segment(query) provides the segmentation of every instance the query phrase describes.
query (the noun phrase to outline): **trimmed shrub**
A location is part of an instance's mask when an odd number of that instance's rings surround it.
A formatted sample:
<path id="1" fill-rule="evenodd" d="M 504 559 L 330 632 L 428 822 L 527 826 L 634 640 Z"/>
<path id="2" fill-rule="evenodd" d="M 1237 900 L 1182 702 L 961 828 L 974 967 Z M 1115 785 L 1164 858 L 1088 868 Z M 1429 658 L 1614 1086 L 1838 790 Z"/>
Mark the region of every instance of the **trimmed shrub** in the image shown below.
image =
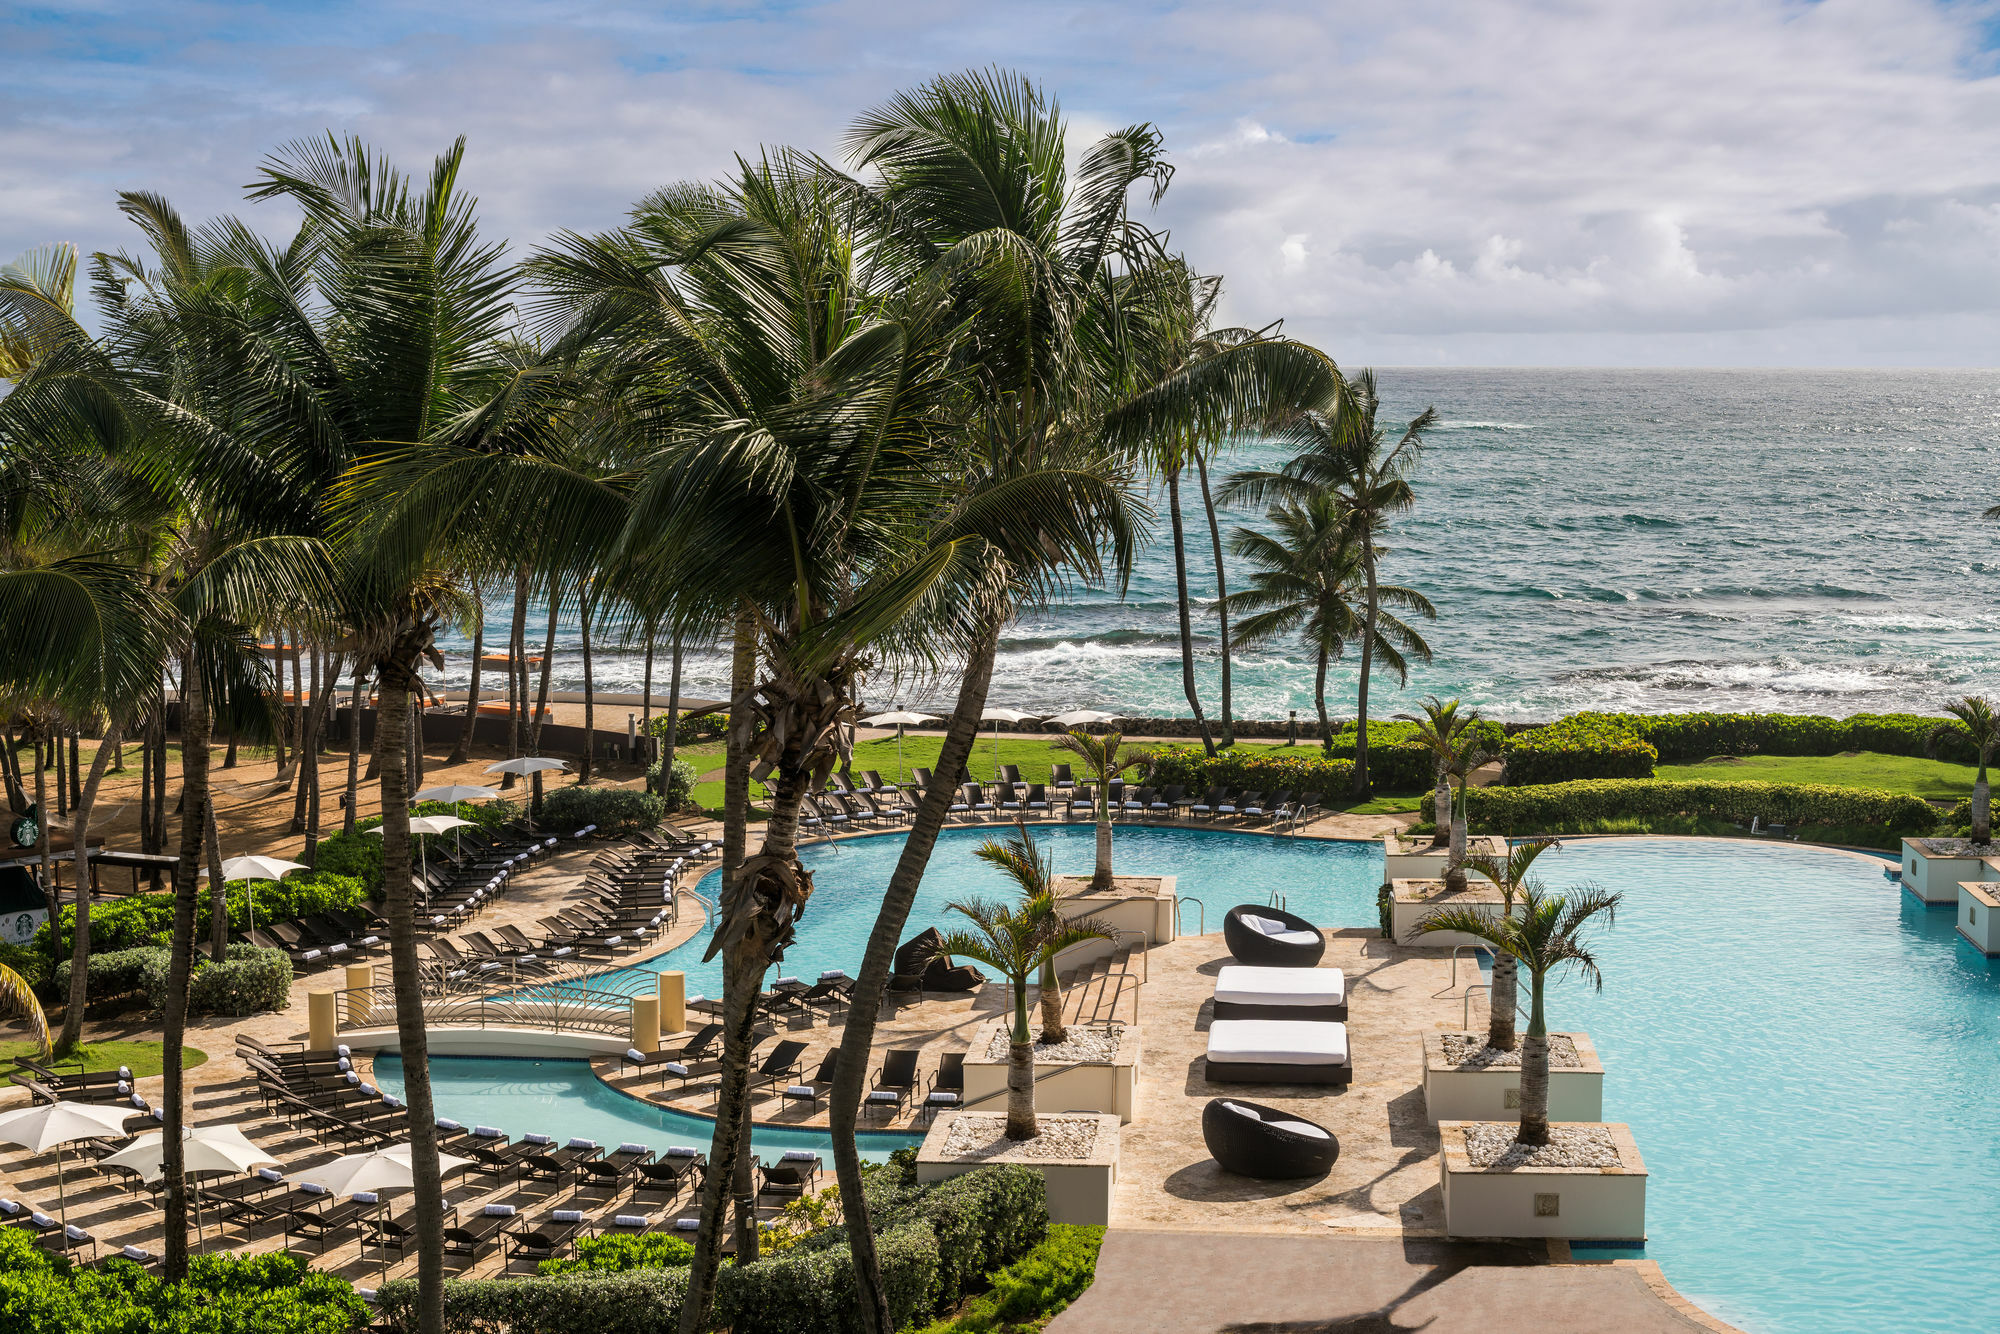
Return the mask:
<path id="1" fill-rule="evenodd" d="M 358 880 L 370 897 L 381 895 L 383 884 L 383 838 L 365 832 L 381 822 L 378 817 L 357 823 L 354 833 L 335 833 L 317 843 L 315 854 L 317 874 Z"/>
<path id="2" fill-rule="evenodd" d="M 698 778 L 698 772 L 692 764 L 677 757 L 661 797 L 665 812 L 672 813 L 686 808 L 692 799 L 692 794 Z M 655 762 L 648 768 L 648 780 L 651 790 L 660 790 L 661 763 Z"/>
<path id="3" fill-rule="evenodd" d="M 31 989 L 41 991 L 49 982 L 54 966 L 48 956 L 47 950 L 0 942 L 0 966 L 5 966 L 21 976 Z"/>
<path id="4" fill-rule="evenodd" d="M 299 872 L 281 881 L 231 881 L 226 884 L 228 920 L 233 931 L 248 928 L 250 907 L 245 894 L 253 901 L 258 924 L 304 917 L 330 909 L 354 907 L 366 902 L 371 895 L 363 879 L 321 869 Z M 174 896 L 164 893 L 136 895 L 92 903 L 89 922 L 92 952 L 112 952 L 151 947 L 165 948 L 170 944 Z M 195 921 L 204 932 L 212 910 L 213 891 L 204 887 L 198 894 Z M 62 908 L 62 931 L 66 942 L 71 938 L 75 917 L 74 904 Z M 38 929 L 37 945 L 47 953 L 48 927 Z M 379 838 L 370 838 L 377 846 L 376 876 L 379 884 Z"/>
<path id="5" fill-rule="evenodd" d="M 1602 821 L 1633 817 L 1709 817 L 1747 824 L 1754 817 L 1791 825 L 1874 826 L 1896 834 L 1928 834 L 1937 826 L 1939 813 L 1921 798 L 1899 793 L 1821 785 L 1743 782 L 1635 780 L 1591 780 L 1539 786 L 1470 788 L 1468 792 L 1469 819 L 1476 829 L 1509 834 L 1558 833 Z"/>
<path id="6" fill-rule="evenodd" d="M 656 828 L 666 813 L 661 798 L 636 789 L 592 785 L 561 787 L 545 796 L 539 820 L 565 835 L 593 823 L 599 836 L 620 836 Z"/>
<path id="7" fill-rule="evenodd" d="M 545 1276 L 587 1271 L 622 1272 L 636 1269 L 686 1267 L 691 1261 L 694 1249 L 691 1243 L 675 1235 L 664 1233 L 647 1233 L 634 1236 L 612 1234 L 579 1238 L 575 1244 L 575 1257 L 571 1259 L 550 1259 L 539 1262 L 538 1271 Z"/>
<path id="8" fill-rule="evenodd" d="M 914 1202 L 914 1216 L 928 1223 L 936 1235 L 941 1260 L 938 1275 L 940 1290 L 949 1295 L 964 1291 L 984 1274 L 1014 1261 L 1043 1240 L 1047 1231 L 1046 1180 L 1042 1173 L 1027 1167 L 1008 1165 L 981 1169 L 952 1177 L 931 1188 Z"/>
<path id="9" fill-rule="evenodd" d="M 1212 785 L 1268 791 L 1283 789 L 1320 792 L 1330 797 L 1346 792 L 1353 781 L 1353 761 L 1347 760 L 1265 755 L 1255 748 L 1228 751 L 1209 759 L 1199 747 L 1167 747 L 1154 751 L 1147 782 L 1158 785 L 1181 784 L 1198 794 Z"/>
<path id="10" fill-rule="evenodd" d="M 692 714 L 683 712 L 677 720 L 675 741 L 676 747 L 723 738 L 727 731 L 728 721 L 726 713 L 712 711 Z M 665 712 L 655 715 L 647 722 L 646 735 L 657 738 L 665 738 L 670 718 Z"/>
<path id="11" fill-rule="evenodd" d="M 1951 720 L 1906 713 L 1856 715 L 1844 718 L 1805 714 L 1703 713 L 1653 715 L 1627 714 L 1592 715 L 1624 721 L 1637 736 L 1655 746 L 1663 763 L 1693 763 L 1718 755 L 1830 756 L 1853 750 L 1914 757 L 1929 757 L 1932 733 L 1943 723 L 1949 726 L 1935 757 L 1964 764 L 1977 761 L 1967 734 Z"/>
<path id="12" fill-rule="evenodd" d="M 1651 778 L 1660 753 L 1621 716 L 1589 713 L 1574 715 L 1547 726 L 1518 733 L 1507 740 L 1504 747 L 1505 782 L 1510 785 L 1534 785 L 1603 778 Z"/>
<path id="13" fill-rule="evenodd" d="M 146 947 L 91 954 L 86 961 L 86 997 L 91 1003 L 135 995 L 140 997 L 149 1009 L 158 1010 L 164 1008 L 171 951 L 164 947 Z M 67 994 L 72 974 L 71 960 L 65 959 L 55 967 L 51 983 L 59 994 Z"/>
<path id="14" fill-rule="evenodd" d="M 261 1334 L 343 1334 L 366 1323 L 367 1309 L 348 1282 L 333 1275 L 313 1272 L 306 1261 L 278 1251 L 254 1255 L 190 1255 L 187 1280 L 171 1285 L 126 1261 L 113 1258 L 100 1267 L 82 1268 L 40 1249 L 26 1229 L 0 1229 L 0 1328 L 20 1334 L 82 1334 L 86 1331 L 176 1331 L 199 1334 L 254 1330 Z"/>
<path id="15" fill-rule="evenodd" d="M 738 1334 L 844 1334 L 861 1329 L 856 1308 L 853 1270 L 843 1228 L 826 1229 L 829 1244 L 794 1248 L 746 1267 L 728 1267 L 719 1275 L 714 1322 Z M 877 1239 L 877 1249 L 894 1329 L 926 1317 L 934 1310 L 939 1293 L 940 1243 L 932 1228 L 920 1221 L 882 1230 Z"/>
<path id="16" fill-rule="evenodd" d="M 1104 1231 L 1102 1226 L 1050 1225 L 1047 1239 L 1012 1265 L 987 1275 L 990 1291 L 970 1302 L 957 1317 L 940 1321 L 928 1327 L 922 1334 L 993 1334 L 998 1330 L 1035 1326 L 1063 1310 L 1091 1285 Z"/>
<path id="17" fill-rule="evenodd" d="M 189 1011 L 198 1014 L 219 1014 L 237 1017 L 287 1008 L 294 975 L 290 958 L 281 951 L 239 943 L 228 946 L 224 961 L 203 965 L 192 977 L 189 990 Z"/>
<path id="18" fill-rule="evenodd" d="M 444 1290 L 444 1328 L 452 1334 L 480 1334 L 504 1328 L 523 1334 L 655 1334 L 675 1328 L 687 1287 L 688 1269 L 683 1267 L 668 1269 L 638 1269 L 622 1272 L 588 1271 L 556 1276 L 447 1281 Z M 414 1279 L 398 1279 L 383 1285 L 377 1296 L 383 1312 L 401 1330 L 416 1330 L 417 1285 Z"/>

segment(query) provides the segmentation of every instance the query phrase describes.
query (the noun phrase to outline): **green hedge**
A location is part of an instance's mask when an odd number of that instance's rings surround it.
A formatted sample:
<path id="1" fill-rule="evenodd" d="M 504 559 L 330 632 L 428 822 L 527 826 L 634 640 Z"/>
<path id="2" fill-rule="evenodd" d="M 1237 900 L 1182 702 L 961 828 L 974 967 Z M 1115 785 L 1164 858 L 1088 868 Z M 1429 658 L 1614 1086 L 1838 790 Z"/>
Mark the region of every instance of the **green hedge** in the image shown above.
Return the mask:
<path id="1" fill-rule="evenodd" d="M 1104 1227 L 1056 1224 L 1049 1227 L 1047 1239 L 1009 1267 L 987 1274 L 988 1292 L 972 1300 L 955 1318 L 944 1319 L 928 1327 L 922 1334 L 991 1334 L 1024 1327 L 1034 1328 L 1061 1311 L 1091 1285 L 1104 1233 Z"/>
<path id="2" fill-rule="evenodd" d="M 247 929 L 251 904 L 246 901 L 246 886 L 259 924 L 308 916 L 335 908 L 352 908 L 367 902 L 370 894 L 363 879 L 321 870 L 298 872 L 282 881 L 231 881 L 227 883 L 227 909 L 231 930 Z M 168 946 L 171 936 L 173 895 L 164 893 L 131 896 L 94 902 L 90 914 L 91 949 L 106 952 Z M 205 887 L 197 898 L 196 921 L 205 933 L 212 909 L 212 892 Z M 63 940 L 71 939 L 74 926 L 74 904 L 62 908 Z M 48 926 L 38 929 L 36 947 L 48 952 Z"/>
<path id="3" fill-rule="evenodd" d="M 561 787 L 545 796 L 539 819 L 554 832 L 567 835 L 587 825 L 596 824 L 598 836 L 621 836 L 656 828 L 665 815 L 665 805 L 659 797 L 637 789 L 593 785 Z"/>
<path id="4" fill-rule="evenodd" d="M 675 741 L 676 747 L 696 744 L 725 737 L 729 721 L 725 712 L 683 713 L 678 718 Z M 646 735 L 663 739 L 668 731 L 669 715 L 663 712 L 653 716 L 647 723 Z"/>
<path id="5" fill-rule="evenodd" d="M 48 983 L 54 967 L 45 948 L 38 949 L 27 946 L 0 943 L 0 966 L 5 966 L 21 976 L 31 989 L 41 992 Z"/>
<path id="6" fill-rule="evenodd" d="M 1470 823 L 1476 830 L 1509 834 L 1563 832 L 1579 825 L 1625 817 L 1705 816 L 1747 824 L 1754 817 L 1791 825 L 1873 826 L 1898 834 L 1929 834 L 1938 824 L 1939 813 L 1921 798 L 1905 794 L 1822 785 L 1712 781 L 1666 781 L 1647 779 L 1606 779 L 1535 786 L 1470 788 L 1468 794 Z M 1422 814 L 1429 819 L 1428 801 Z"/>
<path id="7" fill-rule="evenodd" d="M 164 1006 L 171 953 L 164 945 L 89 954 L 86 963 L 86 999 L 92 1003 L 133 995 L 141 997 L 148 1009 L 159 1010 Z M 51 982 L 58 994 L 67 995 L 73 971 L 71 960 L 66 958 L 56 965 Z"/>
<path id="8" fill-rule="evenodd" d="M 1571 716 L 1544 727 L 1521 732 L 1508 739 L 1503 750 L 1506 784 L 1520 786 L 1606 778 L 1651 778 L 1660 752 L 1650 743 L 1641 738 L 1624 716 L 1586 713 Z"/>
<path id="9" fill-rule="evenodd" d="M 1717 755 L 1748 755 L 1829 756 L 1852 750 L 1916 757 L 1928 757 L 1932 734 L 1946 719 L 1906 713 L 1860 714 L 1845 718 L 1798 714 L 1704 713 L 1656 715 L 1624 714 L 1589 715 L 1623 721 L 1635 735 L 1655 746 L 1664 764 L 1694 763 Z M 1960 763 L 1974 763 L 1977 758 L 1963 729 L 1953 723 L 1936 757 Z"/>
<path id="10" fill-rule="evenodd" d="M 555 1276 L 446 1281 L 444 1292 L 444 1329 L 451 1334 L 484 1334 L 505 1328 L 516 1334 L 658 1334 L 675 1329 L 687 1286 L 687 1268 L 586 1271 Z M 416 1330 L 416 1280 L 398 1279 L 382 1285 L 377 1296 L 382 1313 L 401 1330 Z"/>
<path id="11" fill-rule="evenodd" d="M 32 1234 L 24 1229 L 0 1228 L 0 1329 L 12 1334 L 177 1334 L 341 1334 L 366 1324 L 366 1307 L 348 1282 L 334 1275 L 313 1272 L 306 1261 L 278 1251 L 252 1255 L 191 1254 L 187 1279 L 172 1285 L 123 1260 L 108 1261 L 102 1268 L 80 1268 L 35 1246 Z"/>
<path id="12" fill-rule="evenodd" d="M 661 789 L 661 763 L 657 762 L 648 767 L 648 780 L 653 790 L 660 792 L 664 811 L 670 813 L 685 809 L 689 804 L 699 776 L 694 766 L 687 761 L 676 758 L 664 789 Z"/>
<path id="13" fill-rule="evenodd" d="M 1332 797 L 1347 791 L 1352 782 L 1354 765 L 1350 760 L 1328 760 L 1317 757 L 1261 755 L 1260 748 L 1230 750 L 1210 759 L 1199 747 L 1165 747 L 1154 752 L 1147 782 L 1157 785 L 1182 784 L 1197 796 L 1213 784 L 1235 789 L 1317 791 Z"/>
<path id="14" fill-rule="evenodd" d="M 647 1233 L 635 1236 L 610 1234 L 577 1239 L 574 1258 L 543 1260 L 538 1265 L 538 1272 L 546 1276 L 588 1271 L 622 1272 L 636 1269 L 682 1267 L 690 1263 L 693 1253 L 692 1243 L 676 1235 L 665 1233 Z"/>
<path id="15" fill-rule="evenodd" d="M 293 977 L 291 961 L 283 952 L 240 943 L 229 945 L 223 962 L 209 963 L 197 957 L 189 988 L 189 1013 L 240 1016 L 287 1008 Z M 163 946 L 90 954 L 86 969 L 86 998 L 91 1003 L 136 995 L 150 1011 L 163 1011 L 168 992 L 170 950 Z M 59 994 L 66 994 L 72 972 L 69 959 L 55 966 L 52 985 Z"/>

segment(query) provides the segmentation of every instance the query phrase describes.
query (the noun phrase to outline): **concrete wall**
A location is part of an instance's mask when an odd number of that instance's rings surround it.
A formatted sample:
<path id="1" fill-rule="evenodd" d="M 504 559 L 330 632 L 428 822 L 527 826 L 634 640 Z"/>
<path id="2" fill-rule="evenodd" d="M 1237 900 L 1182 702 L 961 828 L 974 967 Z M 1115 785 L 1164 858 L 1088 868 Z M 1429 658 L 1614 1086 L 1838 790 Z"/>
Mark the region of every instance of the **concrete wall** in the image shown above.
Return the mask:
<path id="1" fill-rule="evenodd" d="M 1464 1152 L 1462 1134 L 1467 1122 L 1444 1122 L 1439 1129 L 1446 1145 L 1439 1161 L 1447 1238 L 1558 1238 L 1572 1240 L 1638 1241 L 1645 1237 L 1646 1170 L 1626 1125 L 1605 1125 L 1619 1144 L 1621 1165 L 1609 1168 L 1475 1168 Z"/>
<path id="2" fill-rule="evenodd" d="M 1444 1121 L 1519 1121 L 1520 1070 L 1516 1068 L 1473 1070 L 1426 1070 L 1424 1085 L 1427 1119 L 1434 1125 Z M 1549 1114 L 1554 1121 L 1595 1122 L 1602 1119 L 1603 1070 L 1550 1069 Z"/>
<path id="3" fill-rule="evenodd" d="M 1939 857 L 1928 854 L 1905 838 L 1902 844 L 1902 882 L 1905 888 L 1926 904 L 1945 904 L 1957 902 L 1957 887 L 1962 882 L 1989 879 L 1986 861 L 1977 857 Z"/>
<path id="4" fill-rule="evenodd" d="M 2000 955 L 2000 895 L 1995 892 L 2000 886 L 1993 883 L 1969 882 L 1957 886 L 1957 933 L 1987 956 Z"/>
<path id="5" fill-rule="evenodd" d="M 996 1159 L 956 1160 L 943 1156 L 941 1144 L 955 1113 L 941 1113 L 919 1151 L 916 1164 L 918 1182 L 932 1183 L 999 1161 L 1016 1162 L 1041 1172 L 1046 1179 L 1049 1219 L 1056 1223 L 1099 1226 L 1109 1224 L 1116 1184 L 1119 1147 L 1119 1122 L 1111 1115 L 1101 1116 L 1097 1150 L 1089 1160 L 1076 1162 L 1022 1161 L 1008 1155 Z"/>
<path id="6" fill-rule="evenodd" d="M 1035 1067 L 1037 1108 L 1045 1112 L 1092 1111 L 1117 1115 L 1121 1124 L 1129 1124 L 1136 1114 L 1141 1060 L 1141 1038 L 1138 1026 L 1127 1026 L 1122 1033 L 1119 1051 L 1111 1063 L 1059 1066 L 1039 1062 Z M 984 1057 L 994 1033 L 1010 1027 L 1008 1020 L 994 1020 L 975 1030 L 965 1065 L 964 1106 L 985 1113 L 1004 1111 L 1008 1068 L 1007 1060 Z"/>
<path id="7" fill-rule="evenodd" d="M 1072 916 L 1095 916 L 1108 922 L 1116 931 L 1143 936 L 1148 947 L 1170 943 L 1177 938 L 1176 917 L 1176 877 L 1147 877 L 1162 882 L 1157 895 L 1108 894 L 1100 895 L 1069 895 L 1062 881 L 1089 877 L 1058 876 L 1055 892 L 1062 897 L 1065 911 Z M 1078 968 L 1116 953 L 1121 943 L 1094 941 L 1078 944 L 1058 957 L 1063 970 Z M 1140 941 L 1128 939 L 1122 943 L 1138 949 Z"/>

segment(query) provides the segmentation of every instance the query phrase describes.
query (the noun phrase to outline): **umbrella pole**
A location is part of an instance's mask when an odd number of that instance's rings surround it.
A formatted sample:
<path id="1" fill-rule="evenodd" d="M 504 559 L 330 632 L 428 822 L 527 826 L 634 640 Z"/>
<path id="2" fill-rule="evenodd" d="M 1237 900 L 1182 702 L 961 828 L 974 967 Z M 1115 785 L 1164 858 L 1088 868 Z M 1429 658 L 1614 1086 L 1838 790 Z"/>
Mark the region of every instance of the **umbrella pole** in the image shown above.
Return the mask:
<path id="1" fill-rule="evenodd" d="M 64 1172 L 63 1146 L 59 1142 L 56 1146 L 58 1173 L 59 1199 L 59 1214 L 65 1227 L 67 1226 L 66 1205 L 66 1192 Z"/>

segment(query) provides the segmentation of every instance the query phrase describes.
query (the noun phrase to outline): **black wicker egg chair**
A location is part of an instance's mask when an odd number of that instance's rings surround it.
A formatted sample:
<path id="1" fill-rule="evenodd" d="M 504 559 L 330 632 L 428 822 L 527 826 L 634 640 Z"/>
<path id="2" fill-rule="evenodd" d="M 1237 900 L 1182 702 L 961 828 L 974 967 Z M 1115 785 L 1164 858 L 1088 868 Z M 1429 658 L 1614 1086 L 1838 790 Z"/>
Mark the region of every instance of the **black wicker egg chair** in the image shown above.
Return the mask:
<path id="1" fill-rule="evenodd" d="M 1260 1179 L 1298 1179 L 1325 1175 L 1339 1157 L 1339 1142 L 1333 1133 L 1291 1112 L 1235 1099 L 1217 1098 L 1205 1104 L 1202 1119 L 1203 1140 L 1214 1159 L 1225 1171 Z"/>
<path id="2" fill-rule="evenodd" d="M 1243 964 L 1282 967 L 1314 967 L 1320 963 L 1326 948 L 1325 936 L 1309 920 L 1284 910 L 1251 903 L 1230 908 L 1223 921 L 1225 941 L 1232 956 Z"/>

